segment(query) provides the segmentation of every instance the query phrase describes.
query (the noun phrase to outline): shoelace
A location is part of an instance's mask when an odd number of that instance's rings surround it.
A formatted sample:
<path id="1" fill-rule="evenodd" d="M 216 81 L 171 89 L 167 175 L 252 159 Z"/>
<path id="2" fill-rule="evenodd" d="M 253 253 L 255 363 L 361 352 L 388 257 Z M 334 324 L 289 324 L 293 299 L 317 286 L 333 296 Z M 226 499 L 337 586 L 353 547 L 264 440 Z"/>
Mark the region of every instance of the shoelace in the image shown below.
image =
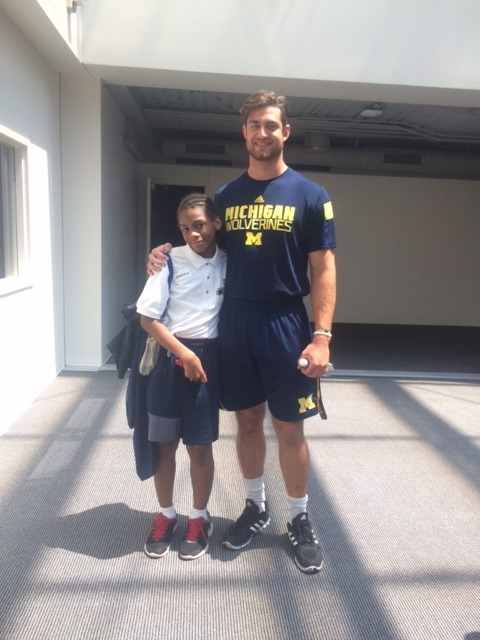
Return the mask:
<path id="1" fill-rule="evenodd" d="M 162 514 L 159 514 L 156 518 L 152 530 L 152 537 L 157 540 L 158 539 L 162 539 L 165 535 L 168 529 L 172 522 L 172 520 L 166 517 Z"/>
<path id="2" fill-rule="evenodd" d="M 298 541 L 300 545 L 307 544 L 315 544 L 316 538 L 314 533 L 307 519 L 304 521 L 300 521 L 298 528 Z"/>
<path id="3" fill-rule="evenodd" d="M 189 519 L 187 525 L 187 532 L 185 540 L 191 542 L 196 542 L 200 538 L 206 540 L 207 538 L 205 530 L 203 525 L 206 521 L 202 518 L 198 518 L 194 519 Z"/>

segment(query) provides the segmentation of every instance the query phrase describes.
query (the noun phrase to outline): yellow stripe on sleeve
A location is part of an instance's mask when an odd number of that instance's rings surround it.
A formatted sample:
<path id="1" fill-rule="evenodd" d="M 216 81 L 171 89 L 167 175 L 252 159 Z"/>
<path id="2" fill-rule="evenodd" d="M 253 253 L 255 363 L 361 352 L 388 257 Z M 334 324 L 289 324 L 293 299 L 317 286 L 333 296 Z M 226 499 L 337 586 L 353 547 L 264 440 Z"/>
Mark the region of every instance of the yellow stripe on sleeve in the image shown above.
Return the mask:
<path id="1" fill-rule="evenodd" d="M 323 208 L 324 206 L 324 212 L 325 220 L 329 220 L 334 218 L 332 203 L 330 202 L 326 202 L 328 203 L 324 203 Z"/>

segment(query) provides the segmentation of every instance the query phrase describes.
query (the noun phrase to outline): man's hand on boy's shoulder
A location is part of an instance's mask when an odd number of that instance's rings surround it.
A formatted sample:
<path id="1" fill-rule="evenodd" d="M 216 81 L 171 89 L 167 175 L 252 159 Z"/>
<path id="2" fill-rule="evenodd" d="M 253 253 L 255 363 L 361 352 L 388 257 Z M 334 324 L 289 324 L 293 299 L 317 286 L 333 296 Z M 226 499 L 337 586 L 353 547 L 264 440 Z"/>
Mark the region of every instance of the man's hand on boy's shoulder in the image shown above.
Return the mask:
<path id="1" fill-rule="evenodd" d="M 152 249 L 148 257 L 148 261 L 146 267 L 148 276 L 151 276 L 160 271 L 166 266 L 167 261 L 169 258 L 165 254 L 170 253 L 172 249 L 172 245 L 169 243 L 165 243 L 161 245 Z"/>

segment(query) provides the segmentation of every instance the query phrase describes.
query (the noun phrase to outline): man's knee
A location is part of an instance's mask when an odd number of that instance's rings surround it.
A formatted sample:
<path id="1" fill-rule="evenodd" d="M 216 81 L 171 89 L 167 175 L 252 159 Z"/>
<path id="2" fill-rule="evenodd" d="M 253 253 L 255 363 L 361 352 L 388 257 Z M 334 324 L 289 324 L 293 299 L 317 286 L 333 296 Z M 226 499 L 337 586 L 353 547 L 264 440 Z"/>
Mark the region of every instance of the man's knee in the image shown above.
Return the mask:
<path id="1" fill-rule="evenodd" d="M 279 444 L 285 447 L 292 448 L 297 448 L 303 446 L 305 439 L 303 425 L 303 421 L 293 422 L 285 422 L 274 419 L 272 420 Z"/>
<path id="2" fill-rule="evenodd" d="M 265 405 L 261 404 L 254 407 L 236 412 L 236 418 L 239 435 L 243 435 L 247 436 L 263 430 L 263 426 L 265 415 Z"/>

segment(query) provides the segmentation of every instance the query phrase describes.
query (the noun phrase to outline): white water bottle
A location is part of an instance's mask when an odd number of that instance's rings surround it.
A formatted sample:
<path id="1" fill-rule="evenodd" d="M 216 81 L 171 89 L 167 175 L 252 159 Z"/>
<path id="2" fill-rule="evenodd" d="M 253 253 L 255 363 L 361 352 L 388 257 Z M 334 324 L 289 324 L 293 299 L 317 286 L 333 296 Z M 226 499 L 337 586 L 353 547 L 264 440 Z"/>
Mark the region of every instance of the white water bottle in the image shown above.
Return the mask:
<path id="1" fill-rule="evenodd" d="M 334 372 L 334 368 L 332 363 L 328 362 L 330 363 L 327 363 L 325 371 L 322 375 L 322 377 L 327 377 L 331 376 Z M 308 359 L 302 357 L 298 359 L 297 363 L 300 368 L 306 368 L 309 364 L 309 363 Z"/>

